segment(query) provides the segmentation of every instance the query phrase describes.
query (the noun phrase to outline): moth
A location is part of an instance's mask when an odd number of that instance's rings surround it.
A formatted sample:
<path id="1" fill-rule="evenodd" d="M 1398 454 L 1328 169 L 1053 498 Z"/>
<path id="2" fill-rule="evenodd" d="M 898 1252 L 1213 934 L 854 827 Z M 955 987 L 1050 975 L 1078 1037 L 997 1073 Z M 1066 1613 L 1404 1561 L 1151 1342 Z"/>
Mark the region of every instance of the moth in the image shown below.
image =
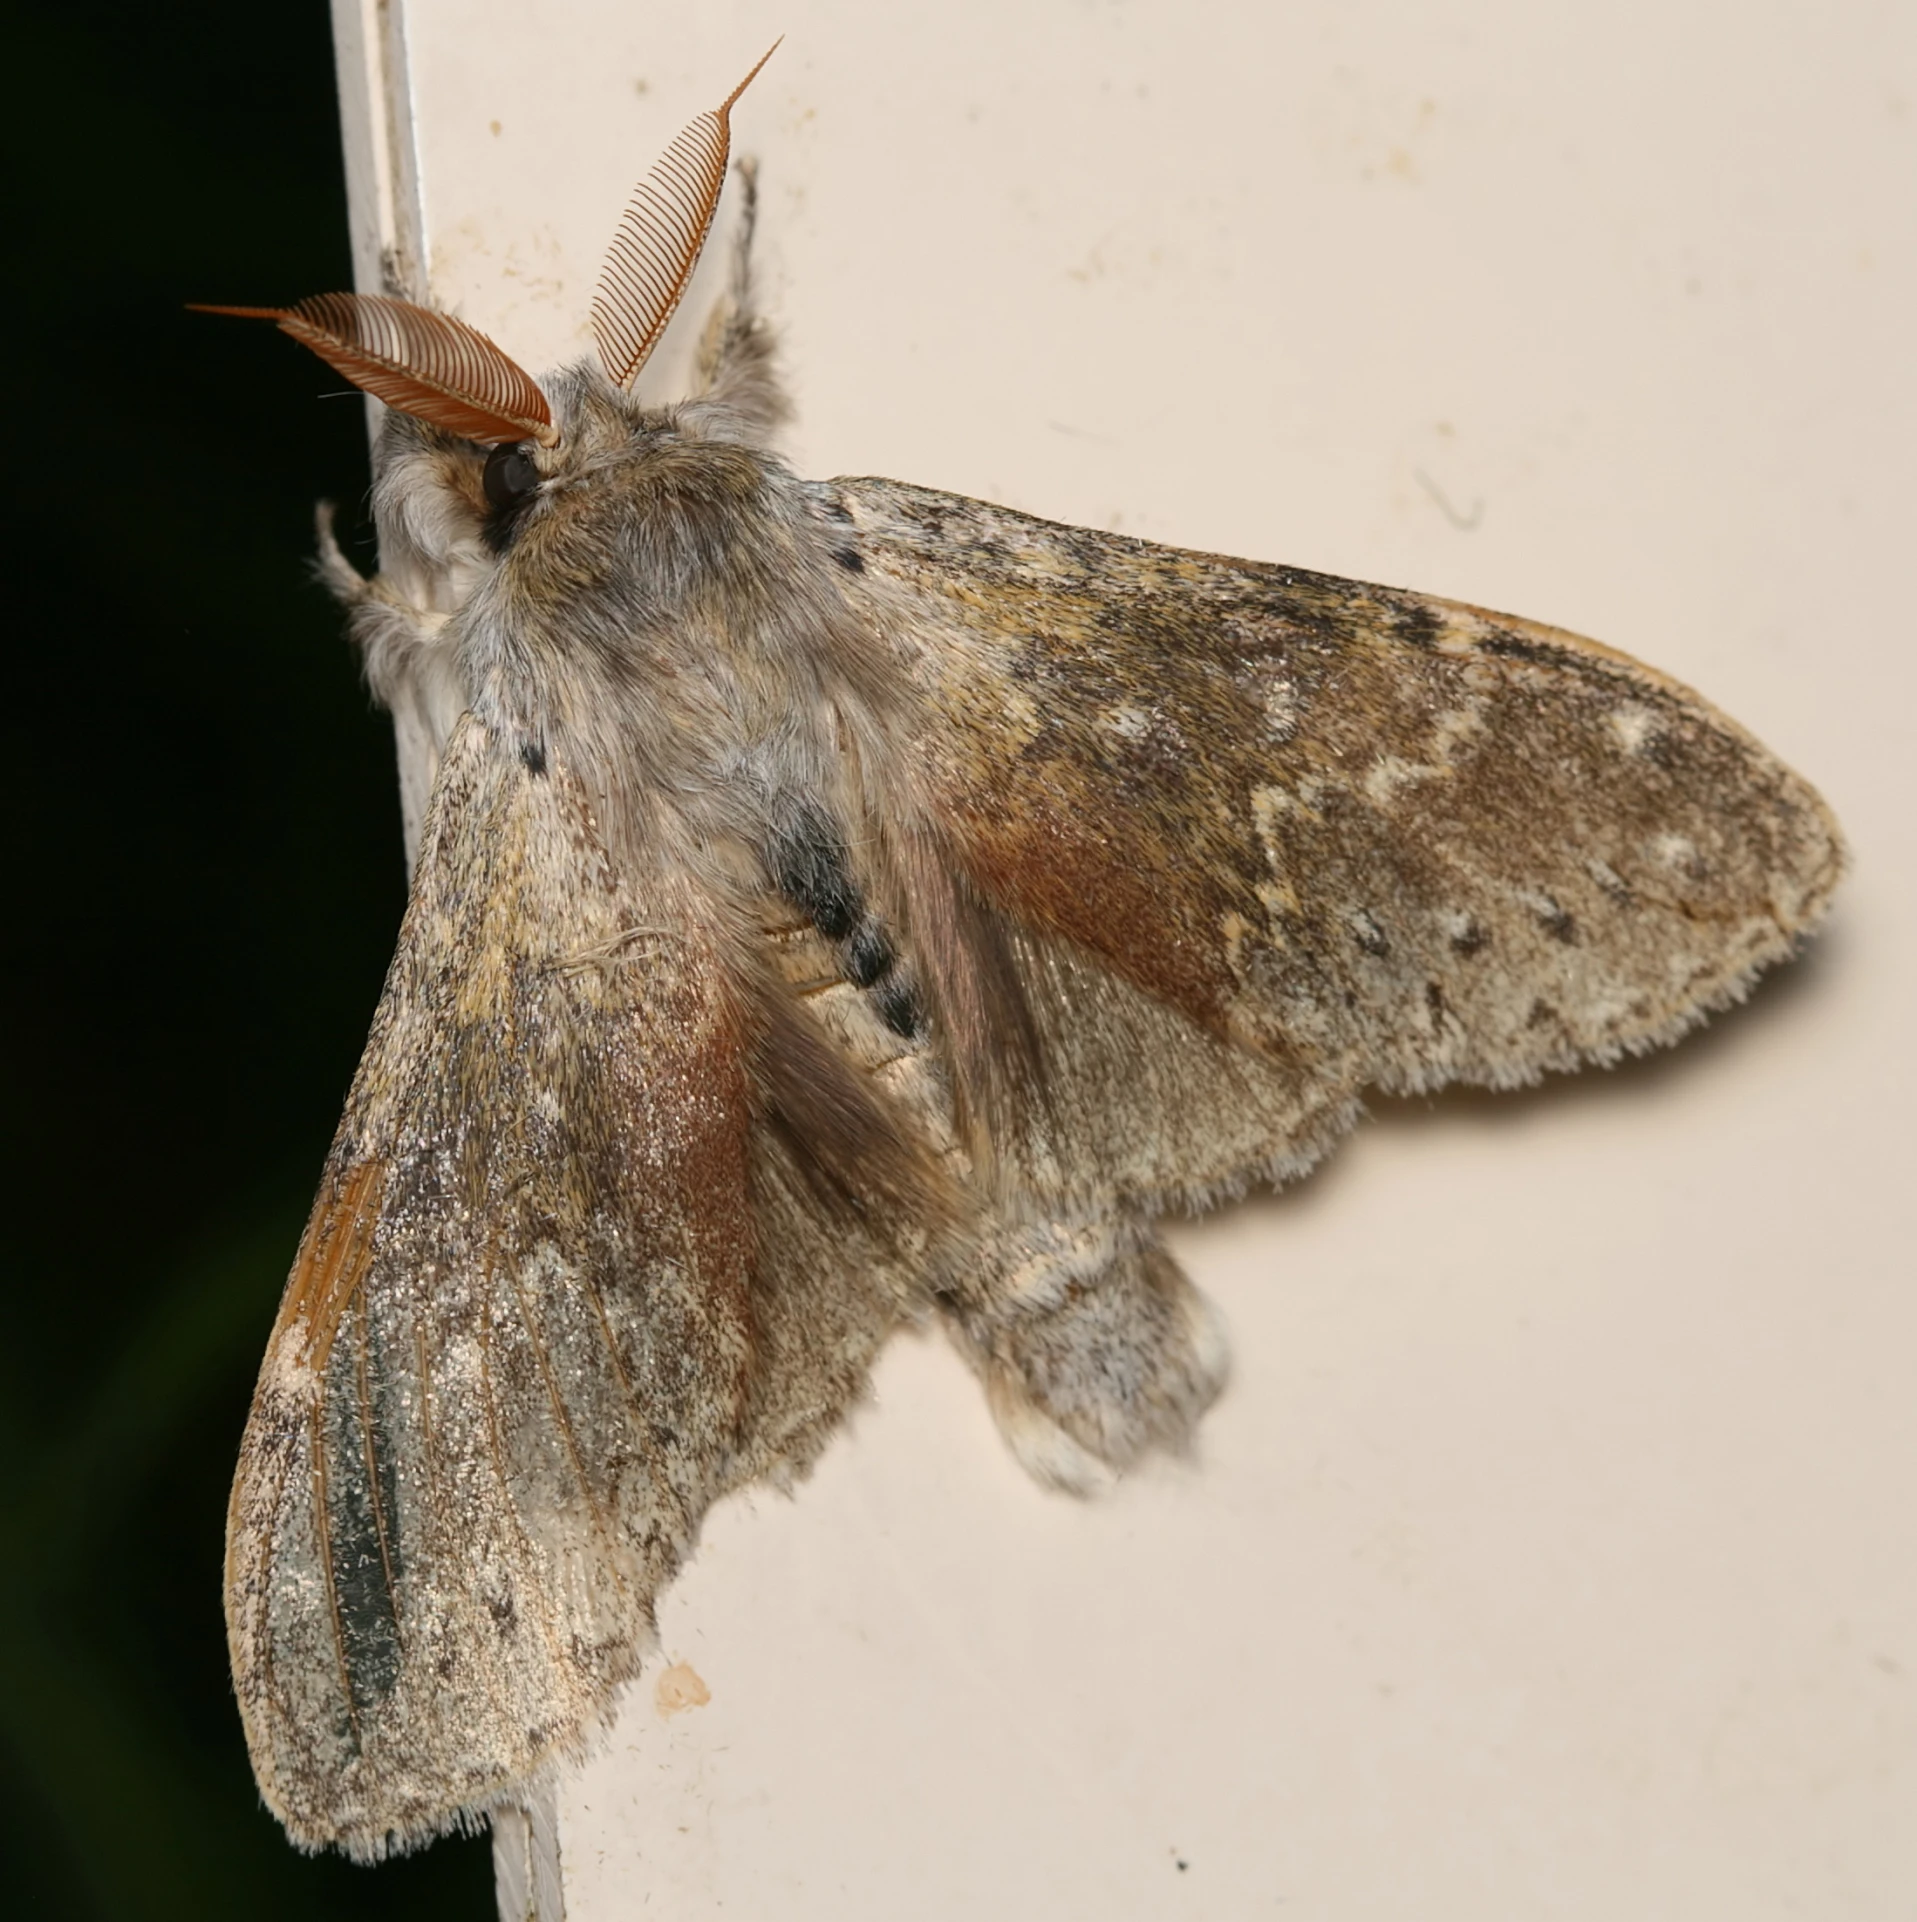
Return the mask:
<path id="1" fill-rule="evenodd" d="M 1428 596 L 1080 529 L 889 479 L 801 480 L 769 449 L 786 409 L 751 281 L 751 170 L 729 290 L 706 328 L 693 397 L 652 408 L 630 391 L 700 257 L 728 171 L 730 113 L 744 87 L 688 127 L 639 187 L 617 231 L 591 313 L 598 357 L 536 381 L 469 325 L 390 297 L 331 294 L 263 313 L 386 404 L 373 488 L 381 571 L 364 579 L 323 534 L 323 565 L 402 740 L 417 861 L 399 944 L 269 1343 L 230 1502 L 226 1602 L 235 1684 L 261 1789 L 297 1843 L 373 1858 L 517 1806 L 591 1741 L 652 1646 L 654 1607 L 722 1494 L 801 1477 L 863 1390 L 876 1350 L 902 1322 L 936 1321 L 976 1372 L 1009 1446 L 1040 1481 L 1082 1491 L 1189 1437 L 1227 1372 L 1221 1326 L 1153 1233 L 1156 1218 L 1300 1175 L 1355 1122 L 1364 1092 L 1511 1086 L 1670 1043 L 1790 954 L 1820 919 L 1845 863 L 1838 827 L 1814 790 L 1696 693 L 1614 651 L 1549 627 Z"/>

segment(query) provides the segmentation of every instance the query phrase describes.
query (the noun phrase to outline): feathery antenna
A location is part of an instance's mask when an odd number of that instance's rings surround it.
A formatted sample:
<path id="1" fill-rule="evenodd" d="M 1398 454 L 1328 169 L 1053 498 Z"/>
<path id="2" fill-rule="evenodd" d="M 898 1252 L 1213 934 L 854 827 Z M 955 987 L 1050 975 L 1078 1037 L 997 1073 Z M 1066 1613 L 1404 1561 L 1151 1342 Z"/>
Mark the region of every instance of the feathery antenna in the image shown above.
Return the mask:
<path id="1" fill-rule="evenodd" d="M 719 107 L 699 116 L 684 129 L 635 190 L 612 241 L 590 311 L 594 337 L 605 372 L 618 386 L 629 388 L 652 351 L 686 290 L 713 221 L 725 179 L 730 139 L 729 112 L 781 43 L 777 40 Z"/>
<path id="2" fill-rule="evenodd" d="M 193 311 L 272 320 L 358 386 L 385 403 L 471 440 L 494 444 L 531 439 L 549 447 L 558 441 L 547 400 L 535 382 L 490 339 L 462 321 L 388 296 L 334 293 L 314 296 L 284 308 L 190 304 Z"/>

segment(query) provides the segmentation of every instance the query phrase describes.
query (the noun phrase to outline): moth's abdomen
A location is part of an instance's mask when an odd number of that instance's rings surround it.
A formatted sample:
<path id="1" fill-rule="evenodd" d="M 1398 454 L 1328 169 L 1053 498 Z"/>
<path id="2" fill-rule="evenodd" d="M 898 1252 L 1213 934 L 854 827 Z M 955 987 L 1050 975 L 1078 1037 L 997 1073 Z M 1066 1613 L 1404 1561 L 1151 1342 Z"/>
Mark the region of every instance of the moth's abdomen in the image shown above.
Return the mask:
<path id="1" fill-rule="evenodd" d="M 883 915 L 874 907 L 854 875 L 846 840 L 828 813 L 814 802 L 800 801 L 786 807 L 770 837 L 768 867 L 780 894 L 832 948 L 837 978 L 865 995 L 881 1024 L 906 1043 L 922 1041 L 927 1027 L 923 1004 L 913 973 Z"/>
<path id="2" fill-rule="evenodd" d="M 887 982 L 862 981 L 848 966 L 848 943 L 829 941 L 814 923 L 779 916 L 770 902 L 765 937 L 778 978 L 835 1049 L 900 1110 L 935 1155 L 950 1157 L 956 1145 L 947 1080 L 904 968 L 896 964 L 887 979 L 896 978 L 910 997 L 911 1025 L 899 1019 L 897 999 L 885 992 Z"/>

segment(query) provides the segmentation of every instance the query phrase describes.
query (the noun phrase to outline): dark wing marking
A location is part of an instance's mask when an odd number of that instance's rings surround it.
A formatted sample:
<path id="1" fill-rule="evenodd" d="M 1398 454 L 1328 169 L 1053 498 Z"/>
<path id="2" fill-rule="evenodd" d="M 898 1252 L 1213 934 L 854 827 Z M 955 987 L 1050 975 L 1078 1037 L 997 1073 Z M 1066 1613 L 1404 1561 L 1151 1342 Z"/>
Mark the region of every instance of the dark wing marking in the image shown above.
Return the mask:
<path id="1" fill-rule="evenodd" d="M 822 487 L 825 512 L 855 537 L 866 567 L 844 591 L 905 654 L 924 703 L 914 766 L 921 800 L 976 894 L 1018 928 L 1030 979 L 1040 949 L 1069 977 L 1040 1021 L 1113 1107 L 1111 1126 L 1144 1129 L 1149 1067 L 1133 1039 L 1109 1048 L 1070 1012 L 1074 994 L 1134 995 L 1273 1065 L 1294 1110 L 1273 1096 L 1266 1163 L 1310 1155 L 1366 1084 L 1408 1091 L 1460 1080 L 1500 1086 L 1666 1042 L 1743 990 L 1819 919 L 1844 862 L 1837 828 L 1815 791 L 1694 693 L 1612 651 L 1550 628 L 1427 597 L 1072 528 L 886 480 L 840 480 Z M 1230 1155 L 1195 1118 L 1186 1140 L 1161 1130 L 1160 1162 L 1190 1165 L 1162 1194 L 1213 1183 Z M 1204 1073 L 1198 1039 L 1185 1038 L 1176 1083 Z"/>
<path id="2" fill-rule="evenodd" d="M 577 1750 L 647 1649 L 653 1608 L 717 1493 L 774 1460 L 804 1464 L 858 1387 L 895 1310 L 896 1285 L 859 1227 L 826 1220 L 777 1128 L 760 1125 L 742 1006 L 702 903 L 664 872 L 641 911 L 607 857 L 582 791 L 558 762 L 539 775 L 470 715 L 447 745 L 401 941 L 264 1364 L 230 1507 L 227 1607 L 236 1684 L 262 1789 L 296 1840 L 372 1857 L 476 1816 L 556 1754 Z"/>

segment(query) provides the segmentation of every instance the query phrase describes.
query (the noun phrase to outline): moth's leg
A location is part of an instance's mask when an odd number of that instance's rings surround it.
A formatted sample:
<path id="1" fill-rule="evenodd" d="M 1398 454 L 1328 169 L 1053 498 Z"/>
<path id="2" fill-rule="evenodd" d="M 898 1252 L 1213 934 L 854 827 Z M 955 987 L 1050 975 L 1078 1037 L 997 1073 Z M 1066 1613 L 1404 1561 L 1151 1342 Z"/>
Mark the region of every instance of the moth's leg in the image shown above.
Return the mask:
<path id="1" fill-rule="evenodd" d="M 1038 1481 L 1077 1492 L 1091 1492 L 1154 1448 L 1178 1453 L 1189 1445 L 1196 1423 L 1224 1385 L 1229 1350 L 1222 1319 L 1149 1232 L 1122 1222 L 1054 1222 L 1010 1230 L 985 1266 L 941 1302 L 948 1328 L 985 1386 L 991 1409 L 1016 1457 Z"/>
<path id="2" fill-rule="evenodd" d="M 322 582 L 347 609 L 349 628 L 360 649 L 368 684 L 394 719 L 406 856 L 409 870 L 417 856 L 425 812 L 442 749 L 467 699 L 455 652 L 444 638 L 448 615 L 417 604 L 389 572 L 364 577 L 340 549 L 334 532 L 332 504 L 321 502 L 316 517 L 319 552 L 316 571 Z M 419 593 L 425 584 L 416 577 L 409 585 Z"/>
<path id="3" fill-rule="evenodd" d="M 736 416 L 745 436 L 756 442 L 767 442 L 793 411 L 777 379 L 775 332 L 757 309 L 752 253 L 758 211 L 757 162 L 742 156 L 733 168 L 741 192 L 730 286 L 710 313 L 702 336 L 695 371 L 695 398 L 717 403 Z"/>

